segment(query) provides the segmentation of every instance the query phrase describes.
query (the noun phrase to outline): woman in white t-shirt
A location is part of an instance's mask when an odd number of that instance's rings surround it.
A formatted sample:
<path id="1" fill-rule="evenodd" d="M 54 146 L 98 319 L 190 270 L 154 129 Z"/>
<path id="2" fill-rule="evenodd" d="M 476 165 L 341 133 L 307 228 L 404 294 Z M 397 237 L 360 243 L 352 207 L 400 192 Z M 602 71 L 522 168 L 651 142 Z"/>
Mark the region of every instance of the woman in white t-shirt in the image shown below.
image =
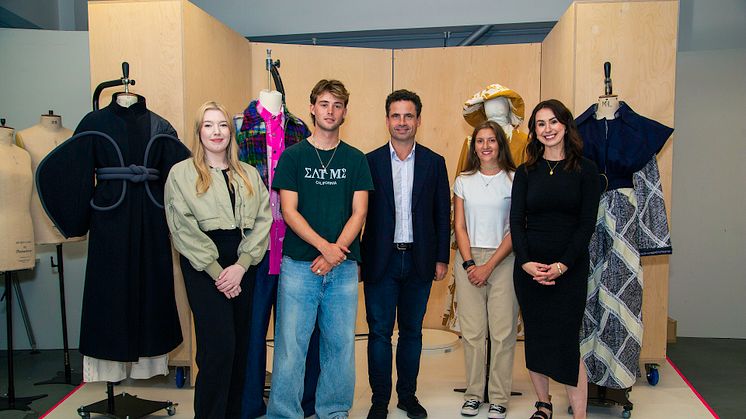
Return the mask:
<path id="1" fill-rule="evenodd" d="M 458 250 L 454 267 L 459 321 L 464 343 L 467 385 L 461 413 L 466 416 L 476 416 L 484 399 L 486 358 L 485 340 L 489 332 L 491 347 L 488 392 L 490 404 L 487 418 L 499 419 L 505 418 L 511 390 L 518 307 L 513 284 L 513 257 L 509 221 L 513 173 L 515 169 L 505 135 L 500 126 L 490 120 L 474 128 L 465 170 L 456 179 L 454 185 L 454 228 Z"/>

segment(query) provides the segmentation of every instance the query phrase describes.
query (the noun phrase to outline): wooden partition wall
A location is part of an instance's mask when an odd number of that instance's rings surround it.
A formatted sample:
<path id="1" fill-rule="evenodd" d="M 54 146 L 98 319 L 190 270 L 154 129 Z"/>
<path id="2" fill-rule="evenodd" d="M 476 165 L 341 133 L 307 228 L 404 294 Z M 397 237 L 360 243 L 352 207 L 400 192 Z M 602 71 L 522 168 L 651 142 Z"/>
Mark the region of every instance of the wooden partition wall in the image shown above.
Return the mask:
<path id="1" fill-rule="evenodd" d="M 464 101 L 493 82 L 512 88 L 523 96 L 527 114 L 541 98 L 555 97 L 564 101 L 576 114 L 586 109 L 603 90 L 602 63 L 612 61 L 615 92 L 642 114 L 672 126 L 677 14 L 677 1 L 587 2 L 573 4 L 542 44 L 528 44 L 404 50 L 367 49 L 251 43 L 186 0 L 103 0 L 89 3 L 89 25 L 92 89 L 102 81 L 121 77 L 121 61 L 130 62 L 130 76 L 138 82 L 131 90 L 148 98 L 148 108 L 170 121 L 186 144 L 191 144 L 194 112 L 206 99 L 218 99 L 233 113 L 241 112 L 260 91 L 269 87 L 265 66 L 266 48 L 272 48 L 272 57 L 281 61 L 280 69 L 290 111 L 310 124 L 308 92 L 320 78 L 342 79 L 351 93 L 348 117 L 342 128 L 342 138 L 366 153 L 388 141 L 384 107 L 385 98 L 393 89 L 406 88 L 417 92 L 423 100 L 422 124 L 417 140 L 445 157 L 452 185 L 462 141 L 472 130 L 460 115 Z M 667 311 L 668 257 L 654 257 L 645 260 L 645 338 L 642 357 L 659 359 L 665 356 L 665 323 Z M 172 365 L 192 365 L 194 346 L 190 315 L 180 273 L 176 268 L 177 300 L 185 343 L 171 354 Z M 433 286 L 424 327 L 439 328 L 447 294 L 447 280 Z M 659 157 L 667 202 L 670 210 L 671 148 L 670 141 Z M 364 306 L 361 289 L 356 331 L 365 333 Z M 111 93 L 106 91 L 101 100 L 102 107 L 109 103 Z"/>
<path id="2" fill-rule="evenodd" d="M 607 2 L 577 2 L 572 5 L 544 41 L 542 47 L 541 98 L 559 98 L 577 115 L 582 113 L 604 93 L 604 78 L 603 65 L 606 60 L 612 63 L 613 92 L 639 114 L 674 127 L 674 110 L 678 0 L 657 1 Z M 668 297 L 669 256 L 643 257 L 644 274 L 643 311 L 644 332 L 641 360 L 660 360 L 665 358 Z M 658 155 L 658 160 L 669 221 L 671 208 L 671 185 L 673 137 Z"/>

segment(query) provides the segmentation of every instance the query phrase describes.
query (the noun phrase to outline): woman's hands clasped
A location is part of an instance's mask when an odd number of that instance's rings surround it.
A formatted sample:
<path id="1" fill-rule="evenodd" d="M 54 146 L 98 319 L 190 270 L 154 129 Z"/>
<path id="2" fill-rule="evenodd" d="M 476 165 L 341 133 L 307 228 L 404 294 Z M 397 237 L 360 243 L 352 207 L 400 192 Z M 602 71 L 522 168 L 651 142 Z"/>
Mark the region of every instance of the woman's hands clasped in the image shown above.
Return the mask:
<path id="1" fill-rule="evenodd" d="M 551 264 L 546 264 L 535 262 L 528 262 L 521 265 L 525 272 L 532 276 L 533 280 L 542 285 L 556 285 L 555 280 L 567 271 L 567 266 L 560 262 L 556 262 Z"/>
<path id="2" fill-rule="evenodd" d="M 244 275 L 246 270 L 243 266 L 236 264 L 227 267 L 220 273 L 215 283 L 217 289 L 225 295 L 229 299 L 237 297 L 241 292 L 240 284 Z"/>

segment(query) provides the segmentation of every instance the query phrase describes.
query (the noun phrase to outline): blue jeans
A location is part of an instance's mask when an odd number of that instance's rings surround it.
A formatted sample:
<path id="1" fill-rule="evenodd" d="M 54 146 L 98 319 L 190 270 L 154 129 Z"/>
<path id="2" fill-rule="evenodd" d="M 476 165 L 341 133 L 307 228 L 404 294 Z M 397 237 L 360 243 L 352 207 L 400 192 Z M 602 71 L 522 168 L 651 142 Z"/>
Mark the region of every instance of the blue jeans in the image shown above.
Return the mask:
<path id="1" fill-rule="evenodd" d="M 366 281 L 364 287 L 366 310 L 366 317 L 369 327 L 368 356 L 369 381 L 372 391 L 372 402 L 388 405 L 392 390 L 392 347 L 391 340 L 395 319 L 398 320 L 399 336 L 396 354 L 397 381 L 396 388 L 399 401 L 415 396 L 422 346 L 422 325 L 432 284 L 430 279 L 419 278 L 414 270 L 411 251 L 396 251 L 391 256 L 383 277 L 374 282 Z"/>
<path id="2" fill-rule="evenodd" d="M 320 372 L 316 394 L 316 414 L 320 419 L 333 418 L 346 418 L 353 402 L 355 380 L 354 361 L 354 341 L 358 288 L 357 284 L 358 270 L 356 261 L 347 260 L 322 277 L 310 271 L 311 262 L 297 261 L 285 256 L 282 261 L 278 292 L 272 384 L 267 415 L 268 419 L 283 418 L 297 419 L 302 417 L 301 400 L 306 356 L 310 338 L 317 320 L 320 331 Z"/>
<path id="3" fill-rule="evenodd" d="M 242 401 L 242 419 L 253 419 L 266 415 L 264 396 L 266 360 L 266 340 L 272 306 L 276 306 L 278 282 L 278 275 L 269 275 L 269 251 L 257 267 L 256 279 L 251 307 L 251 325 L 249 331 L 247 366 Z M 319 330 L 316 326 L 310 342 L 306 362 L 306 368 L 302 406 L 304 417 L 312 416 L 315 411 L 315 395 L 319 372 Z"/>

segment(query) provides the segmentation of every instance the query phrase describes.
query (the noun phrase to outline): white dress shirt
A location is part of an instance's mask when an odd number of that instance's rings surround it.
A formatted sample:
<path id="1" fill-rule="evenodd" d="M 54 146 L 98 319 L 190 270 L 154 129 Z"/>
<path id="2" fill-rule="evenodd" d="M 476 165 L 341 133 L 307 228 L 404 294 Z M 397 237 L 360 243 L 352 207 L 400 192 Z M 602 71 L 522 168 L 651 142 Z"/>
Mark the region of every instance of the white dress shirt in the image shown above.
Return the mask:
<path id="1" fill-rule="evenodd" d="M 412 220 L 411 215 L 412 195 L 414 172 L 414 163 L 416 143 L 414 144 L 408 156 L 403 160 L 399 159 L 390 140 L 389 144 L 391 156 L 392 176 L 395 207 L 395 217 L 396 219 L 394 237 L 394 243 L 413 243 Z"/>

